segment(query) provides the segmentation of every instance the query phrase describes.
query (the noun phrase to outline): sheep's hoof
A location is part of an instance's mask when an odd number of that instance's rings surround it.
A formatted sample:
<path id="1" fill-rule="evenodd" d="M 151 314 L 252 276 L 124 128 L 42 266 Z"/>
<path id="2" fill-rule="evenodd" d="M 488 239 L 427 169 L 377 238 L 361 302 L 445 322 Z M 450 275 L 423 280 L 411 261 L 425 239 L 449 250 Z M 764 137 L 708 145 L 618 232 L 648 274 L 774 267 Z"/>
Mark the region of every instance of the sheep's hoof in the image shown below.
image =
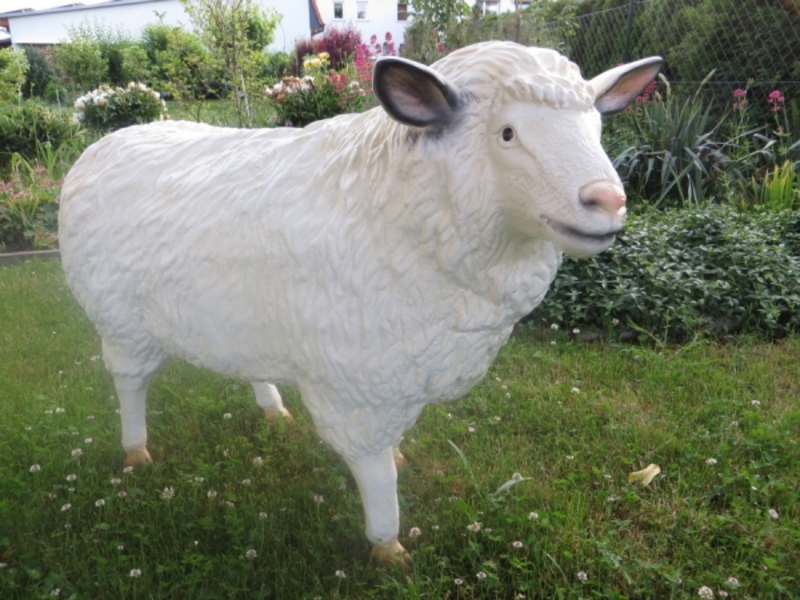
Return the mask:
<path id="1" fill-rule="evenodd" d="M 394 453 L 394 460 L 396 468 L 399 471 L 404 469 L 408 466 L 408 462 L 404 455 L 397 449 Z"/>
<path id="2" fill-rule="evenodd" d="M 288 423 L 293 422 L 294 418 L 288 410 L 284 408 L 269 407 L 264 409 L 264 414 L 267 421 L 274 422 L 283 419 Z"/>
<path id="3" fill-rule="evenodd" d="M 404 568 L 409 568 L 412 564 L 412 559 L 410 555 L 396 539 L 385 544 L 375 544 L 372 551 L 372 555 L 381 565 L 386 567 L 398 565 Z"/>
<path id="4" fill-rule="evenodd" d="M 149 463 L 154 463 L 146 447 L 142 446 L 127 451 L 125 462 L 125 466 L 128 467 L 139 468 Z"/>

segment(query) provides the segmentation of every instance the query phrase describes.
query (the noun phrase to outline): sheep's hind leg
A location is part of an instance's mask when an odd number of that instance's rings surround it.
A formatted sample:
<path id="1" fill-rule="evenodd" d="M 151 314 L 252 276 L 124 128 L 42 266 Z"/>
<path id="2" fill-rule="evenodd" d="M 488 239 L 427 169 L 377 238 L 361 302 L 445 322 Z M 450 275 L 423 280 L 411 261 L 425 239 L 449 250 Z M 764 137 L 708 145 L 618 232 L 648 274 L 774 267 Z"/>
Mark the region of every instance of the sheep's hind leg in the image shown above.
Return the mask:
<path id="1" fill-rule="evenodd" d="M 103 341 L 103 355 L 108 370 L 112 373 L 119 401 L 123 448 L 126 452 L 125 467 L 140 467 L 147 463 L 153 462 L 147 448 L 146 405 L 146 395 L 149 382 L 163 361 L 163 357 L 158 356 L 143 360 L 139 360 L 128 355 L 121 349 Z"/>
<path id="2" fill-rule="evenodd" d="M 284 406 L 280 394 L 274 385 L 264 382 L 250 382 L 253 388 L 256 396 L 257 403 L 263 410 L 267 420 L 274 421 L 283 418 L 288 422 L 294 421 L 291 414 Z"/>
<path id="3" fill-rule="evenodd" d="M 390 446 L 376 455 L 354 459 L 345 458 L 357 482 L 364 507 L 366 522 L 366 535 L 373 544 L 373 556 L 383 565 L 398 564 L 409 566 L 412 559 L 397 539 L 399 530 L 399 508 L 397 498 L 397 475 L 394 449 Z"/>

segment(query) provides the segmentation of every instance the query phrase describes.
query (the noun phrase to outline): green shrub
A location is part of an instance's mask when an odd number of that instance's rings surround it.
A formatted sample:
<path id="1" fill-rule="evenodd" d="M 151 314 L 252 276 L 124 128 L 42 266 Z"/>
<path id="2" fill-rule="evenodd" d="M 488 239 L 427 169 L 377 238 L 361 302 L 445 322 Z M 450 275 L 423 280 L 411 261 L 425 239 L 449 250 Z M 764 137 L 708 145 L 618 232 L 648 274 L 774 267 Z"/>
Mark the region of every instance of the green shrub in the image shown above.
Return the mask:
<path id="1" fill-rule="evenodd" d="M 53 179 L 44 167 L 36 165 L 15 154 L 12 159 L 9 176 L 0 180 L 0 251 L 12 252 L 21 250 L 50 248 L 56 246 L 57 222 L 57 198 L 61 185 L 60 181 Z"/>
<path id="2" fill-rule="evenodd" d="M 304 71 L 308 74 L 301 78 L 290 76 L 285 77 L 264 92 L 272 104 L 275 112 L 275 120 L 278 125 L 285 126 L 303 127 L 312 122 L 345 113 L 360 112 L 367 106 L 368 92 L 362 88 L 357 78 L 352 77 L 345 72 L 328 71 L 328 53 L 320 53 L 320 55 L 307 57 L 304 63 Z"/>
<path id="3" fill-rule="evenodd" d="M 530 316 L 537 322 L 555 323 L 563 327 L 639 328 L 655 335 L 683 339 L 699 331 L 760 333 L 769 337 L 781 337 L 800 328 L 800 212 L 742 213 L 722 205 L 698 209 L 691 208 L 660 213 L 654 211 L 633 218 L 611 249 L 589 260 L 566 259 L 545 300 Z"/>
<path id="4" fill-rule="evenodd" d="M 68 42 L 59 44 L 54 48 L 53 55 L 56 69 L 68 78 L 74 86 L 81 90 L 92 89 L 100 84 L 106 77 L 108 68 L 106 60 L 102 56 L 100 45 L 93 40 L 78 37 Z"/>
<path id="5" fill-rule="evenodd" d="M 131 82 L 126 88 L 118 87 L 114 88 L 104 85 L 82 96 L 75 101 L 76 119 L 89 128 L 99 132 L 112 131 L 136 124 L 141 124 L 164 119 L 166 114 L 167 108 L 159 93 L 152 90 L 143 84 Z"/>
<path id="6" fill-rule="evenodd" d="M 20 93 L 21 87 L 25 81 L 26 73 L 28 69 L 28 62 L 24 52 L 10 48 L 2 48 L 0 51 L 0 103 L 6 103 L 11 102 L 17 99 Z"/>
<path id="7" fill-rule="evenodd" d="M 45 94 L 48 84 L 54 79 L 54 73 L 42 52 L 33 47 L 26 47 L 24 51 L 29 67 L 22 88 L 22 94 L 24 98 L 40 97 Z"/>
<path id="8" fill-rule="evenodd" d="M 78 124 L 74 123 L 69 115 L 36 105 L 24 103 L 20 105 L 12 105 L 0 107 L 0 172 L 7 170 L 12 157 L 15 153 L 28 160 L 35 160 L 40 153 L 43 146 L 58 148 L 65 146 L 72 146 L 78 149 L 82 148 L 84 141 Z"/>

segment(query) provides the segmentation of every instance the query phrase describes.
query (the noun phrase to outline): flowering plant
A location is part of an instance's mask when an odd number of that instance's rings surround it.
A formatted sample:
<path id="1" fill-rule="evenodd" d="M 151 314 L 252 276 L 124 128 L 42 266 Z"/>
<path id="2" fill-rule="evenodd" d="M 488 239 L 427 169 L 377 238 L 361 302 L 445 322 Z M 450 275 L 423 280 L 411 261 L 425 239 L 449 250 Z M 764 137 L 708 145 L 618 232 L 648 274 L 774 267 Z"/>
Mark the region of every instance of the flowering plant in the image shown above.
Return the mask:
<path id="1" fill-rule="evenodd" d="M 360 112 L 369 106 L 367 97 L 368 93 L 361 85 L 357 77 L 353 77 L 345 71 L 339 72 L 328 70 L 328 53 L 322 53 L 305 57 L 303 62 L 305 75 L 301 77 L 287 76 L 264 91 L 265 95 L 272 103 L 275 110 L 275 120 L 278 125 L 285 126 L 303 127 L 312 122 L 351 112 Z"/>
<path id="2" fill-rule="evenodd" d="M 78 98 L 73 105 L 77 110 L 74 120 L 90 128 L 101 131 L 112 131 L 132 125 L 166 119 L 167 106 L 160 94 L 141 83 L 130 82 L 126 88 L 103 85 Z"/>

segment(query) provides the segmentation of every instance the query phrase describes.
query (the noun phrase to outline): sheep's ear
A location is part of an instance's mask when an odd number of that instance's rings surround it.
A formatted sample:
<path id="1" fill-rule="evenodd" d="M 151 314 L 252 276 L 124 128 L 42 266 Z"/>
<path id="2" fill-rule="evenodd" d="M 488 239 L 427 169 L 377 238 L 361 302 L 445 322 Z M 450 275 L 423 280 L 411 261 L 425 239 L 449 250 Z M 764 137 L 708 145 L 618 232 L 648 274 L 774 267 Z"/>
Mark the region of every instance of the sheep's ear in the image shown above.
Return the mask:
<path id="1" fill-rule="evenodd" d="M 593 78 L 590 82 L 596 91 L 595 107 L 602 114 L 613 114 L 622 110 L 637 96 L 644 90 L 657 75 L 664 60 L 660 57 L 650 57 L 616 67 L 602 73 Z"/>
<path id="2" fill-rule="evenodd" d="M 441 75 L 424 65 L 405 59 L 394 57 L 385 57 L 377 60 L 374 67 L 373 86 L 374 93 L 389 116 L 401 123 L 417 127 L 440 127 L 449 124 L 454 117 L 458 103 L 458 94 Z"/>

